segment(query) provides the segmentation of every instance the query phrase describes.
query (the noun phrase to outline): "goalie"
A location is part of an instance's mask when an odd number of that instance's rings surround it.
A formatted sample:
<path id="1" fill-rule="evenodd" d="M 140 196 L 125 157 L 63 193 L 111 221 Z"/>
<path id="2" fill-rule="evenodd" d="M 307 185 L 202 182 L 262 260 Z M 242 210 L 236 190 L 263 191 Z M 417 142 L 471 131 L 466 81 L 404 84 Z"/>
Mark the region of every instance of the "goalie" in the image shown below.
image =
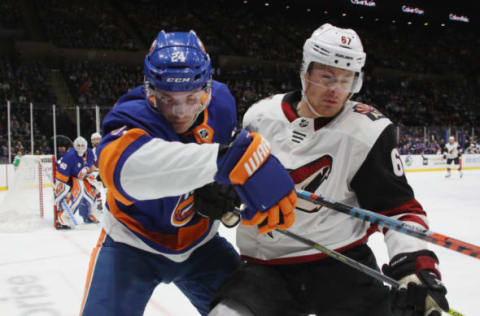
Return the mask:
<path id="1" fill-rule="evenodd" d="M 72 147 L 57 163 L 56 181 L 55 190 L 55 203 L 57 210 L 57 219 L 56 228 L 73 228 L 79 224 L 75 216 L 77 210 L 85 223 L 97 223 L 99 214 L 94 206 L 96 201 L 96 189 L 94 186 L 95 179 L 92 173 L 94 166 L 94 156 L 92 150 L 87 148 L 87 141 L 82 137 L 77 137 L 74 142 Z"/>

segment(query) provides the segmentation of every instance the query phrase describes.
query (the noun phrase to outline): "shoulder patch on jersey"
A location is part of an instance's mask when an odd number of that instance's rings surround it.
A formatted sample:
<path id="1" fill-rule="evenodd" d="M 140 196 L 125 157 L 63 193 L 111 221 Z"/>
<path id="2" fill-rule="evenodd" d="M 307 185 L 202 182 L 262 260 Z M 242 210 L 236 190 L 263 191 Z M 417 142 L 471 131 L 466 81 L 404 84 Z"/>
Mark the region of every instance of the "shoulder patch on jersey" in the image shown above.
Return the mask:
<path id="1" fill-rule="evenodd" d="M 366 104 L 361 103 L 353 106 L 353 108 L 354 112 L 366 115 L 367 117 L 373 121 L 375 121 L 386 117 L 374 107 Z"/>
<path id="2" fill-rule="evenodd" d="M 198 135 L 199 133 L 199 135 L 202 139 L 206 139 L 208 138 L 210 133 L 209 132 L 206 128 L 202 128 L 201 130 L 200 128 Z"/>

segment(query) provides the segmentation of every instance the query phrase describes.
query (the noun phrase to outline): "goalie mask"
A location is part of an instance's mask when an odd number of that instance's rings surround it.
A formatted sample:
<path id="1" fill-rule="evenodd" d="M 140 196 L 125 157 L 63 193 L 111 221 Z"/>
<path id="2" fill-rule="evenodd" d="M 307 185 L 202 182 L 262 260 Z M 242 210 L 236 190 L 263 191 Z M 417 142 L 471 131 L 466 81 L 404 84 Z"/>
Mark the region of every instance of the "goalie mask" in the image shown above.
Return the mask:
<path id="1" fill-rule="evenodd" d="M 185 126 L 189 123 L 193 123 L 197 116 L 208 106 L 211 96 L 212 69 L 209 55 L 205 51 L 203 44 L 197 36 L 194 31 L 186 32 L 169 32 L 161 31 L 153 42 L 145 59 L 144 67 L 145 77 L 145 89 L 148 103 L 163 115 L 174 127 L 177 132 L 184 132 Z"/>
<path id="2" fill-rule="evenodd" d="M 80 136 L 76 138 L 73 143 L 73 146 L 78 155 L 78 156 L 82 157 L 86 151 L 87 149 L 87 143 L 86 139 Z"/>
<path id="3" fill-rule="evenodd" d="M 303 47 L 303 55 L 302 66 L 300 74 L 303 94 L 305 94 L 305 82 L 306 80 L 310 83 L 326 87 L 336 84 L 338 88 L 351 94 L 350 96 L 360 91 L 362 85 L 363 77 L 362 69 L 365 63 L 366 57 L 362 44 L 358 35 L 354 30 L 339 28 L 327 23 L 315 30 L 309 39 L 307 39 Z M 353 80 L 339 80 L 331 76 L 321 76 L 315 81 L 306 79 L 307 71 L 313 62 L 354 72 L 354 76 Z"/>

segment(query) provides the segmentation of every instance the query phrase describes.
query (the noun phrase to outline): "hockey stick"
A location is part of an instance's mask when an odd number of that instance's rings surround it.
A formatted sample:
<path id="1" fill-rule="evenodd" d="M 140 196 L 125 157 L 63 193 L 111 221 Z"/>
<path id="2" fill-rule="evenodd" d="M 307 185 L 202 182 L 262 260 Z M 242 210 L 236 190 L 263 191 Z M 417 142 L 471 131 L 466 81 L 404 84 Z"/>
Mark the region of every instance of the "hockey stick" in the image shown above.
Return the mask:
<path id="1" fill-rule="evenodd" d="M 330 201 L 307 191 L 297 189 L 296 192 L 299 198 L 318 204 L 362 220 L 367 221 L 373 224 L 395 230 L 399 232 L 446 248 L 475 258 L 480 259 L 480 247 L 475 245 L 471 244 L 425 229 L 370 211 L 360 208 L 351 206 L 334 201 Z"/>
<path id="2" fill-rule="evenodd" d="M 286 230 L 276 229 L 276 231 L 300 242 L 304 244 L 312 247 L 327 255 L 344 263 L 380 281 L 387 283 L 396 288 L 400 287 L 400 283 L 394 279 L 387 276 L 374 269 L 371 268 L 336 251 L 328 248 L 311 240 Z"/>
<path id="3" fill-rule="evenodd" d="M 76 230 L 96 230 L 100 227 L 99 223 L 78 223 L 74 217 L 74 216 L 70 208 L 65 201 L 62 201 L 61 203 L 64 209 L 72 220 L 73 228 Z"/>
<path id="4" fill-rule="evenodd" d="M 397 281 L 385 275 L 380 272 L 365 265 L 340 253 L 334 250 L 332 250 L 313 241 L 286 230 L 275 229 L 276 231 L 300 242 L 306 245 L 310 246 L 331 257 L 346 264 L 347 265 L 376 279 L 383 282 L 387 283 L 396 288 L 400 288 L 400 282 Z M 463 314 L 451 308 L 447 311 L 447 313 L 454 316 L 463 316 Z M 431 298 L 430 296 L 427 298 Z"/>
<path id="5" fill-rule="evenodd" d="M 67 213 L 70 218 L 71 219 L 74 226 L 74 227 L 78 226 L 78 224 L 74 217 L 74 214 L 72 212 L 70 208 L 65 201 L 62 201 L 61 203 L 64 209 Z"/>

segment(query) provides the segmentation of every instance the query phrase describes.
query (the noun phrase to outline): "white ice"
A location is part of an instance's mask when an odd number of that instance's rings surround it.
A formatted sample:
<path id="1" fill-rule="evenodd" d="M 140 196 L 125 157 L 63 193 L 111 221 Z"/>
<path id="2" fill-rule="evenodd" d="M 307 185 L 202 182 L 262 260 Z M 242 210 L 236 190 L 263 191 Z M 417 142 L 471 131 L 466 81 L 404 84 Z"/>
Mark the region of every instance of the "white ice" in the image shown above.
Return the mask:
<path id="1" fill-rule="evenodd" d="M 46 228 L 39 231 L 27 233 L 0 233 L 0 316 L 18 316 L 22 315 L 37 316 L 63 316 L 78 315 L 83 294 L 84 284 L 88 266 L 90 252 L 96 242 L 99 232 L 94 230 L 56 231 L 52 228 Z M 428 212 L 431 230 L 467 242 L 480 246 L 480 171 L 465 171 L 462 180 L 455 171 L 450 179 L 445 178 L 443 172 L 407 173 L 408 179 L 415 191 L 417 198 Z M 434 245 L 429 247 L 437 253 L 444 282 L 448 289 L 448 297 L 451 307 L 466 315 L 471 316 L 480 315 L 480 297 L 479 293 L 480 281 L 480 260 Z M 154 293 L 145 311 L 146 316 L 198 315 L 195 309 L 174 285 L 160 285 Z M 388 261 L 382 234 L 377 233 L 372 236 L 369 243 L 374 250 L 380 265 Z M 234 230 L 221 229 L 221 233 L 234 243 Z M 2 192 L 0 196 L 0 201 L 6 193 Z"/>

